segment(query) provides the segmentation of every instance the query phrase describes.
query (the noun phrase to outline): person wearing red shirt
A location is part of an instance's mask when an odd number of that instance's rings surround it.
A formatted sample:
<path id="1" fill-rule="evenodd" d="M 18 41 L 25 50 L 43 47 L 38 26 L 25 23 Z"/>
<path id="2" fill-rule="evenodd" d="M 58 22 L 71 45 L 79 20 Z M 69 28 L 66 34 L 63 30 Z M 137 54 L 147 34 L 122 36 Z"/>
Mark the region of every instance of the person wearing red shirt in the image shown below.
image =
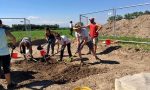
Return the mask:
<path id="1" fill-rule="evenodd" d="M 94 46 L 93 49 L 94 47 L 95 54 L 96 52 L 98 40 L 98 38 L 99 32 L 98 34 L 99 30 L 103 27 L 100 25 L 96 24 L 95 20 L 93 19 L 95 18 L 88 19 L 90 20 L 90 24 L 86 27 L 88 27 L 90 31 L 89 30 L 89 34 L 93 42 Z"/>

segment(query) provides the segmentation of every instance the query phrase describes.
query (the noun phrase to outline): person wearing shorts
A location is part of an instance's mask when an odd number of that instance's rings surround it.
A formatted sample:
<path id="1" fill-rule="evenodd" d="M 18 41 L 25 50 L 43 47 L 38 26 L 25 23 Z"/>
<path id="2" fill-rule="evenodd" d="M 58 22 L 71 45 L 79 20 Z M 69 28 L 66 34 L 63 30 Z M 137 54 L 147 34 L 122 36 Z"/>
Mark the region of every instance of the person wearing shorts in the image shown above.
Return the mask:
<path id="1" fill-rule="evenodd" d="M 96 53 L 98 41 L 98 37 L 99 33 L 98 34 L 99 30 L 103 27 L 100 25 L 96 24 L 95 20 L 96 19 L 92 18 L 88 20 L 90 20 L 90 24 L 86 27 L 88 27 L 90 31 L 89 32 L 91 38 L 94 45 L 94 48 L 93 46 L 95 53 Z"/>
<path id="2" fill-rule="evenodd" d="M 9 49 L 7 43 L 7 37 L 9 37 L 13 44 L 13 48 L 11 49 L 15 49 L 16 39 L 9 31 L 3 28 L 2 20 L 0 20 L 0 67 L 3 67 L 3 69 L 5 77 L 6 80 L 8 85 L 7 84 L 7 88 L 8 90 L 13 88 L 16 87 L 17 84 L 13 82 L 11 77 L 10 74 L 10 63 L 11 59 Z"/>
<path id="3" fill-rule="evenodd" d="M 82 28 L 82 26 L 80 22 L 78 23 L 76 23 L 74 29 L 76 33 L 77 31 L 77 38 L 80 38 L 77 40 L 81 39 L 82 40 L 80 44 L 78 46 L 77 51 L 79 54 L 80 59 L 81 57 L 81 63 L 83 63 L 82 59 L 81 50 L 83 49 L 84 45 L 87 45 L 95 58 L 97 60 L 101 61 L 101 59 L 97 57 L 97 56 L 93 48 L 93 42 L 92 42 L 90 37 L 86 29 L 84 28 Z"/>
<path id="4" fill-rule="evenodd" d="M 33 58 L 32 51 L 32 45 L 30 39 L 28 37 L 24 37 L 21 41 L 19 45 L 20 49 L 20 53 L 24 55 L 25 60 L 27 60 L 27 58 L 25 54 L 27 53 L 27 50 L 29 50 L 31 60 Z"/>

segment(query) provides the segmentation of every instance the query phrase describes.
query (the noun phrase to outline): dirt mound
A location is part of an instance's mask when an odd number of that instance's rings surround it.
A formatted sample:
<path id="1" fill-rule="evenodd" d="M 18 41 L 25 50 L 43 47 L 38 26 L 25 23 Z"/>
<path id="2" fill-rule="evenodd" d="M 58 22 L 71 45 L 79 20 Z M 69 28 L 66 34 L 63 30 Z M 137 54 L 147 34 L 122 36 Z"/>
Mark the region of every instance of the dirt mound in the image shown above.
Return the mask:
<path id="1" fill-rule="evenodd" d="M 58 81 L 73 82 L 74 82 L 80 79 L 87 77 L 91 75 L 102 73 L 107 73 L 108 69 L 109 68 L 104 67 L 106 68 L 99 68 L 101 69 L 95 68 L 90 68 L 87 66 L 82 67 L 79 65 L 75 65 L 71 66 L 62 71 L 60 74 L 54 76 L 53 79 L 53 80 Z"/>
<path id="2" fill-rule="evenodd" d="M 116 20 L 115 29 L 115 34 L 121 36 L 129 36 L 133 37 L 133 36 L 137 37 L 146 38 L 150 38 L 150 29 L 149 31 L 150 27 L 150 15 L 143 15 L 136 18 L 137 19 L 128 20 L 124 19 L 117 21 Z M 104 25 L 102 30 L 101 32 L 105 35 L 112 35 L 114 34 L 113 27 L 113 22 L 110 22 Z"/>
<path id="3" fill-rule="evenodd" d="M 14 80 L 18 83 L 22 82 L 24 84 L 20 84 L 22 88 L 22 86 L 26 86 L 25 83 L 27 83 L 22 81 L 24 81 L 33 82 L 35 80 L 41 81 L 44 80 L 49 80 L 54 84 L 63 84 L 67 83 L 74 82 L 80 79 L 85 78 L 91 75 L 106 73 L 108 72 L 108 68 L 104 67 L 105 68 L 95 68 L 90 67 L 87 65 L 83 66 L 76 64 L 75 65 L 62 63 L 50 64 L 46 64 L 42 62 L 37 62 L 39 63 L 32 62 L 22 61 L 20 62 L 12 65 L 15 67 L 18 67 L 20 70 L 15 71 L 12 73 L 13 77 Z"/>

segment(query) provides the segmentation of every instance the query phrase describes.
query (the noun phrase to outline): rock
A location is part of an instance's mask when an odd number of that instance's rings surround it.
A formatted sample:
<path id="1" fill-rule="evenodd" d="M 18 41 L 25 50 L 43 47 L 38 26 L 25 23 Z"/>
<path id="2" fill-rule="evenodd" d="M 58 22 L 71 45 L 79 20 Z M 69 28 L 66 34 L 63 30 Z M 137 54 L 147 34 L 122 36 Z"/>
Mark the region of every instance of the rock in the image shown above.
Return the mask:
<path id="1" fill-rule="evenodd" d="M 150 73 L 139 73 L 141 74 L 136 74 L 131 76 L 131 75 L 126 76 L 119 79 L 116 79 L 115 82 L 115 90 L 150 90 Z"/>

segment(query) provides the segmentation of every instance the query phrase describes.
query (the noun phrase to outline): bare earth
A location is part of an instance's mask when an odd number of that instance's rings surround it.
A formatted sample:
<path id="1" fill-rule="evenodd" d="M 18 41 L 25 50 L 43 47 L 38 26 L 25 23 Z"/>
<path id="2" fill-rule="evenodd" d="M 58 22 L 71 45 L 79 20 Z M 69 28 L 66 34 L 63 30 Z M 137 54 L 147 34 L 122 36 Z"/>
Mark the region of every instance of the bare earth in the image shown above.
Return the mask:
<path id="1" fill-rule="evenodd" d="M 18 85 L 17 89 L 22 90 L 71 90 L 76 87 L 81 86 L 87 86 L 91 88 L 93 90 L 114 90 L 115 79 L 118 78 L 128 75 L 137 74 L 137 73 L 146 72 L 150 72 L 150 52 L 143 51 L 143 50 L 125 47 L 122 47 L 116 44 L 117 45 L 113 45 L 105 47 L 104 45 L 99 47 L 98 51 L 98 55 L 102 60 L 101 64 L 93 58 L 92 55 L 83 55 L 84 58 L 87 65 L 80 66 L 80 62 L 77 58 L 79 57 L 75 57 L 75 60 L 72 62 L 64 63 L 60 63 L 46 64 L 43 62 L 36 62 L 38 63 L 32 62 L 22 61 L 15 64 L 12 64 L 12 74 L 13 80 L 15 80 L 18 84 Z M 1 88 L 0 89 L 1 90 L 5 90 L 5 86 L 6 88 L 5 83 L 2 82 L 5 80 L 1 80 L 0 82 L 4 87 L 4 88 Z M 86 54 L 88 50 L 86 46 L 82 51 L 83 54 Z M 57 57 L 58 59 L 58 55 L 54 55 L 56 56 L 51 57 L 51 60 L 56 60 Z M 34 54 L 35 57 L 39 57 L 39 51 Z M 76 48 L 74 44 L 72 48 L 74 54 Z M 69 58 L 66 56 L 65 59 Z M 67 52 L 64 54 L 67 55 Z"/>
<path id="2" fill-rule="evenodd" d="M 140 16 L 134 19 L 128 20 L 124 19 L 117 21 L 116 20 L 115 27 L 115 33 L 113 30 L 113 22 L 106 23 L 103 27 L 103 30 L 102 28 L 101 33 L 103 33 L 105 35 L 112 35 L 116 34 L 118 36 L 138 37 L 143 38 L 150 38 L 150 15 L 143 15 L 141 16 Z"/>

